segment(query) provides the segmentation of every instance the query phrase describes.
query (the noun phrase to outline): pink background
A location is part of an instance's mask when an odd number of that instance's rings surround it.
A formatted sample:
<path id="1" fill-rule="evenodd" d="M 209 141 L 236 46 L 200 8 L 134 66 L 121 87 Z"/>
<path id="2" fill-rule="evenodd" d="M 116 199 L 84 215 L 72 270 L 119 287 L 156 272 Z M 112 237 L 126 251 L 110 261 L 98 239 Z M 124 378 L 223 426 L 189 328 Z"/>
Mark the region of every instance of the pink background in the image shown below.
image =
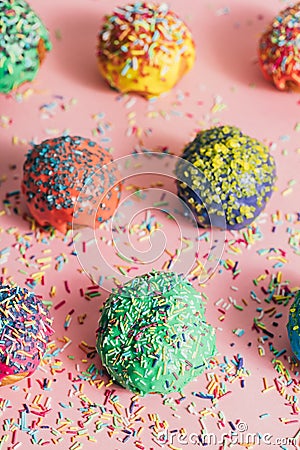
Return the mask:
<path id="1" fill-rule="evenodd" d="M 298 407 L 294 405 L 299 388 L 298 367 L 294 365 L 286 330 L 288 305 L 265 302 L 261 287 L 267 288 L 271 277 L 281 271 L 282 281 L 295 291 L 300 284 L 298 271 L 299 247 L 299 198 L 298 194 L 300 145 L 300 94 L 279 92 L 263 79 L 257 64 L 257 43 L 260 34 L 278 11 L 290 2 L 274 0 L 201 0 L 170 0 L 169 4 L 191 28 L 197 48 L 197 61 L 192 71 L 169 93 L 151 102 L 135 96 L 122 96 L 110 90 L 96 70 L 96 37 L 104 14 L 111 11 L 117 1 L 83 0 L 31 0 L 31 4 L 49 29 L 53 46 L 34 82 L 23 86 L 14 94 L 0 97 L 1 152 L 0 197 L 4 202 L 0 209 L 0 269 L 3 280 L 26 286 L 31 278 L 36 278 L 35 292 L 52 303 L 55 333 L 46 361 L 31 379 L 0 390 L 0 435 L 6 436 L 2 449 L 26 448 L 34 442 L 49 449 L 55 448 L 76 449 L 105 448 L 109 449 L 160 448 L 152 439 L 162 428 L 200 434 L 204 424 L 209 433 L 231 433 L 230 423 L 244 422 L 250 433 L 270 433 L 274 439 L 295 436 L 299 428 Z M 12 193 L 20 188 L 24 158 L 30 144 L 66 132 L 91 138 L 109 148 L 115 158 L 146 148 L 155 151 L 165 147 L 177 155 L 197 131 L 220 123 L 234 125 L 270 146 L 277 163 L 277 189 L 263 214 L 257 220 L 253 243 L 247 246 L 239 241 L 245 231 L 227 234 L 228 241 L 222 259 L 237 262 L 240 273 L 234 280 L 232 271 L 222 268 L 203 286 L 195 281 L 194 286 L 207 296 L 207 319 L 217 330 L 217 346 L 219 351 L 214 366 L 186 387 L 183 400 L 178 392 L 163 398 L 157 394 L 140 398 L 130 414 L 129 407 L 134 395 L 115 385 L 105 387 L 109 379 L 104 372 L 96 377 L 96 382 L 105 381 L 101 390 L 85 371 L 92 363 L 101 371 L 99 358 L 88 359 L 79 347 L 83 341 L 93 348 L 100 308 L 108 293 L 99 287 L 100 296 L 88 301 L 82 295 L 92 284 L 73 252 L 72 235 L 65 237 L 59 233 L 51 236 L 32 227 L 22 199 Z M 275 336 L 264 343 L 257 341 L 263 334 L 252 329 L 253 319 L 259 317 L 258 306 L 266 311 L 272 307 L 283 316 L 277 319 L 266 312 L 261 320 Z M 173 253 L 179 245 L 178 231 L 162 214 L 152 212 L 166 234 L 167 248 Z M 194 396 L 192 392 L 208 393 L 209 378 L 215 376 L 218 388 L 231 392 L 214 402 Z M 277 350 L 287 349 L 279 359 L 290 375 L 291 383 L 274 365 L 270 341 Z M 103 250 L 111 264 L 126 266 L 126 262 L 116 259 L 115 248 L 108 243 Z M 136 220 L 139 226 L 133 234 L 138 244 L 142 246 L 144 212 Z M 243 357 L 245 371 L 238 374 L 230 362 L 237 354 Z M 243 312 L 231 306 L 224 314 L 218 310 L 230 305 L 229 297 L 244 307 Z M 174 445 L 167 441 L 165 448 L 194 448 L 193 444 L 181 445 L 175 438 Z M 167 254 L 150 265 L 159 270 L 168 259 Z M 271 385 L 283 385 L 263 393 L 263 377 Z M 195 245 L 195 230 L 191 228 L 185 236 Z M 106 389 L 115 389 L 114 394 L 104 406 Z M 68 330 L 64 328 L 66 317 L 74 309 Z M 233 376 L 228 378 L 222 370 L 222 362 Z M 130 276 L 145 271 L 143 266 L 130 272 Z M 261 275 L 268 275 L 255 286 L 253 280 Z M 196 247 L 182 253 L 183 262 Z M 261 299 L 260 305 L 251 297 L 251 290 Z M 225 441 L 209 448 L 226 448 Z M 26 409 L 27 426 L 20 424 Z M 99 422 L 104 423 L 102 431 L 94 432 Z M 244 334 L 240 337 L 232 332 L 243 328 Z M 264 348 L 264 356 L 259 355 L 258 344 Z M 77 319 L 84 314 L 86 318 L 81 325 Z M 285 252 L 285 259 L 280 258 L 279 248 Z M 69 339 L 69 347 L 59 351 Z M 146 185 L 146 181 L 138 180 L 135 184 Z M 262 249 L 268 249 L 264 255 L 257 252 Z M 59 260 L 66 261 L 58 268 Z M 64 305 L 55 309 L 64 300 Z"/>

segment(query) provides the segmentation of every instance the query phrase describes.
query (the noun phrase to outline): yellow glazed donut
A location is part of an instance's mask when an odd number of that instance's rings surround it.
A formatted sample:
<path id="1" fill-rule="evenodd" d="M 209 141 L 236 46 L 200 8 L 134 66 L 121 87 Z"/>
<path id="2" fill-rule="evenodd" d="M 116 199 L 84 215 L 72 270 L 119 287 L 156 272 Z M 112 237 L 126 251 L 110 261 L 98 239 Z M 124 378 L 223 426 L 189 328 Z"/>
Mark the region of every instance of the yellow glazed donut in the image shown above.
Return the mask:
<path id="1" fill-rule="evenodd" d="M 134 92 L 148 98 L 157 96 L 169 90 L 192 68 L 195 58 L 195 48 L 191 33 L 187 27 L 177 15 L 168 9 L 165 3 L 159 4 L 137 2 L 137 3 L 115 8 L 112 15 L 107 16 L 99 35 L 98 54 L 98 65 L 100 72 L 112 87 L 123 93 Z"/>

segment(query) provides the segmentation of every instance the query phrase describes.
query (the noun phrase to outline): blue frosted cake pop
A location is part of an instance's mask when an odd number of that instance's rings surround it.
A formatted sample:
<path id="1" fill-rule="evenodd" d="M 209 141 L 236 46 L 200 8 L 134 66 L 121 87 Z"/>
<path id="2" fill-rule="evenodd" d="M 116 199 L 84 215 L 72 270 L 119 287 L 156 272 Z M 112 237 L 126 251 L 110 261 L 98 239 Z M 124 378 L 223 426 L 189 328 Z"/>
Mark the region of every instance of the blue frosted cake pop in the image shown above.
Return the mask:
<path id="1" fill-rule="evenodd" d="M 216 205 L 216 196 L 221 199 L 228 229 L 240 229 L 252 223 L 265 207 L 273 191 L 276 174 L 275 162 L 267 147 L 255 139 L 243 134 L 238 128 L 230 126 L 221 126 L 205 130 L 197 134 L 196 138 L 185 147 L 182 156 L 183 161 L 178 162 L 176 169 L 176 174 L 179 180 L 177 184 L 179 197 L 186 202 L 194 213 L 199 226 L 204 227 L 215 226 L 220 228 L 224 227 L 220 210 Z"/>

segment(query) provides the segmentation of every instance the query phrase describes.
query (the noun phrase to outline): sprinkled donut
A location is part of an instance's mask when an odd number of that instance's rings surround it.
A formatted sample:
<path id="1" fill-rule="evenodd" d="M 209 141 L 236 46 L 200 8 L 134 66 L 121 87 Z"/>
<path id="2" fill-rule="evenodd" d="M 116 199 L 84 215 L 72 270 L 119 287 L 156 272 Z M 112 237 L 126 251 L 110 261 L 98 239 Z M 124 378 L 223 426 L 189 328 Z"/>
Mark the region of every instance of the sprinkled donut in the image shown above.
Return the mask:
<path id="1" fill-rule="evenodd" d="M 157 96 L 169 90 L 192 68 L 195 58 L 195 46 L 190 32 L 187 27 L 177 15 L 171 11 L 165 3 L 159 4 L 139 2 L 121 7 L 117 7 L 113 10 L 113 14 L 107 16 L 99 35 L 98 50 L 98 65 L 100 72 L 112 87 L 123 93 L 134 92 L 148 98 Z"/>
<path id="2" fill-rule="evenodd" d="M 144 395 L 148 393 L 165 393 L 179 391 L 189 382 L 203 372 L 208 365 L 209 360 L 216 352 L 214 329 L 206 323 L 201 295 L 181 276 L 171 272 L 153 272 L 138 276 L 112 292 L 105 304 L 100 320 L 96 347 L 103 363 L 111 377 L 122 386 L 134 392 Z"/>
<path id="3" fill-rule="evenodd" d="M 289 319 L 287 327 L 289 337 L 292 349 L 294 353 L 300 361 L 300 292 L 299 290 L 289 312 Z"/>
<path id="4" fill-rule="evenodd" d="M 240 229 L 250 224 L 260 213 L 265 207 L 273 191 L 276 172 L 274 160 L 267 147 L 255 139 L 243 134 L 238 128 L 230 126 L 219 126 L 198 133 L 195 139 L 185 147 L 182 157 L 185 161 L 177 163 L 176 174 L 180 181 L 177 181 L 178 193 L 179 197 L 187 203 L 195 214 L 199 226 L 206 227 L 213 225 L 221 228 Z M 220 208 L 216 208 L 215 193 L 221 201 L 227 222 L 223 223 L 223 215 L 220 215 Z M 206 184 L 199 177 L 196 167 L 205 178 Z M 190 163 L 187 167 L 186 161 Z"/>
<path id="5" fill-rule="evenodd" d="M 45 353 L 49 338 L 53 334 L 52 325 L 52 321 L 47 310 L 40 299 L 25 288 L 17 287 L 12 287 L 0 284 L 0 386 L 12 384 L 32 374 L 36 369 Z"/>
<path id="6" fill-rule="evenodd" d="M 83 225 L 94 226 L 96 218 L 96 224 L 109 219 L 113 214 L 118 204 L 120 196 L 120 186 L 117 182 L 118 173 L 108 152 L 93 141 L 79 136 L 64 136 L 52 139 L 48 139 L 29 150 L 23 169 L 22 191 L 25 196 L 27 205 L 32 215 L 41 226 L 51 225 L 64 233 L 71 227 L 74 219 L 77 225 Z M 89 193 L 85 194 L 84 188 L 88 188 Z M 76 214 L 74 212 L 75 205 L 77 205 Z"/>
<path id="7" fill-rule="evenodd" d="M 279 14 L 268 27 L 260 39 L 259 44 L 259 61 L 264 77 L 268 80 L 272 81 L 279 90 L 300 89 L 300 1 L 293 6 L 288 7 Z"/>
<path id="8" fill-rule="evenodd" d="M 4 93 L 8 93 L 26 81 L 32 81 L 35 77 L 47 51 L 51 49 L 48 32 L 40 19 L 24 0 L 0 0 L 0 92 Z"/>

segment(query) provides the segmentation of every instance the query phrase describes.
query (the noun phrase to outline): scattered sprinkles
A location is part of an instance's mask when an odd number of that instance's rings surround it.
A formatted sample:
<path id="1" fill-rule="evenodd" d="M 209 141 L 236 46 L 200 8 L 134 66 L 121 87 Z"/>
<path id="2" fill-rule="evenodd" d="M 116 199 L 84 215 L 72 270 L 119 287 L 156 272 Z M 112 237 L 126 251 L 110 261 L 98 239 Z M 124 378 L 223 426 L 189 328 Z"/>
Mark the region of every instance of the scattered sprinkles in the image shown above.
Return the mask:
<path id="1" fill-rule="evenodd" d="M 270 108 L 267 118 L 254 108 L 253 113 L 266 124 L 264 141 L 278 160 L 278 187 L 265 213 L 260 214 L 252 224 L 239 231 L 231 230 L 226 233 L 225 250 L 215 276 L 204 285 L 198 280 L 213 236 L 209 229 L 201 230 L 196 240 L 190 232 L 168 243 L 162 259 L 150 267 L 140 265 L 142 259 L 132 258 L 130 251 L 125 255 L 116 248 L 105 222 L 98 227 L 101 240 L 121 276 L 122 270 L 128 277 L 153 268 L 171 271 L 173 263 L 192 254 L 196 260 L 187 277 L 206 301 L 208 321 L 216 327 L 216 336 L 219 353 L 212 358 L 204 374 L 186 386 L 183 391 L 142 398 L 114 384 L 101 364 L 95 348 L 95 335 L 100 311 L 107 296 L 105 285 L 107 278 L 99 266 L 98 277 L 89 279 L 78 263 L 74 244 L 80 237 L 82 229 L 61 235 L 53 227 L 40 228 L 24 207 L 20 190 L 21 153 L 41 141 L 41 137 L 69 135 L 70 118 L 77 113 L 76 100 L 81 107 L 82 126 L 90 136 L 112 150 L 111 134 L 120 133 L 121 141 L 114 142 L 123 152 L 135 154 L 153 149 L 168 153 L 180 151 L 184 143 L 195 138 L 196 134 L 210 127 L 222 124 L 219 117 L 232 117 L 234 95 L 242 99 L 251 83 L 251 69 L 246 76 L 247 64 L 245 60 L 244 85 L 211 87 L 204 72 L 199 70 L 196 89 L 190 92 L 185 85 L 160 99 L 143 100 L 129 95 L 111 94 L 111 100 L 118 110 L 118 120 L 111 120 L 105 99 L 99 104 L 100 92 L 92 98 L 76 89 L 73 93 L 46 91 L 27 85 L 2 98 L 4 106 L 0 122 L 4 141 L 0 180 L 0 280 L 3 285 L 23 285 L 44 297 L 43 302 L 54 317 L 55 333 L 36 371 L 15 385 L 2 387 L 0 394 L 0 447 L 14 450 L 19 448 L 60 446 L 69 450 L 104 447 L 141 449 L 181 448 L 190 432 L 197 433 L 197 443 L 204 447 L 213 432 L 220 441 L 217 446 L 222 450 L 237 446 L 236 434 L 251 417 L 248 431 L 260 439 L 263 432 L 286 437 L 294 446 L 283 440 L 280 449 L 298 448 L 300 444 L 299 419 L 299 361 L 290 346 L 286 330 L 289 312 L 299 289 L 298 260 L 300 253 L 300 212 L 297 208 L 297 163 L 300 152 L 298 135 L 299 127 L 295 106 L 299 109 L 300 101 L 292 95 L 285 98 L 289 113 L 277 139 L 277 131 L 270 136 L 275 113 Z M 135 223 L 128 225 L 130 237 L 143 244 L 158 231 L 170 238 L 171 217 L 147 210 Z M 196 22 L 211 13 L 215 19 L 232 24 L 235 33 L 246 33 L 243 21 L 235 22 L 233 1 L 221 7 L 210 2 Z M 131 180 L 125 191 L 133 194 L 134 201 L 143 203 L 146 180 Z M 19 125 L 28 111 L 36 113 L 36 137 Z M 262 14 L 256 14 L 254 9 L 246 23 L 246 31 L 257 37 Z M 57 45 L 63 45 L 67 31 L 62 24 L 62 30 L 56 30 Z M 83 243 L 85 254 L 89 255 L 96 242 L 94 238 Z M 255 387 L 254 409 L 244 408 Z M 156 204 L 166 212 L 170 207 L 162 196 Z M 251 95 L 260 101 L 260 90 L 251 88 Z M 116 275 L 112 280 L 117 288 L 122 286 Z M 152 179 L 151 186 L 166 188 Z M 128 231 L 120 228 L 117 240 Z M 241 448 L 252 448 L 244 442 L 239 442 Z M 90 106 L 83 110 L 88 98 Z M 200 242 L 200 253 L 195 250 Z"/>

